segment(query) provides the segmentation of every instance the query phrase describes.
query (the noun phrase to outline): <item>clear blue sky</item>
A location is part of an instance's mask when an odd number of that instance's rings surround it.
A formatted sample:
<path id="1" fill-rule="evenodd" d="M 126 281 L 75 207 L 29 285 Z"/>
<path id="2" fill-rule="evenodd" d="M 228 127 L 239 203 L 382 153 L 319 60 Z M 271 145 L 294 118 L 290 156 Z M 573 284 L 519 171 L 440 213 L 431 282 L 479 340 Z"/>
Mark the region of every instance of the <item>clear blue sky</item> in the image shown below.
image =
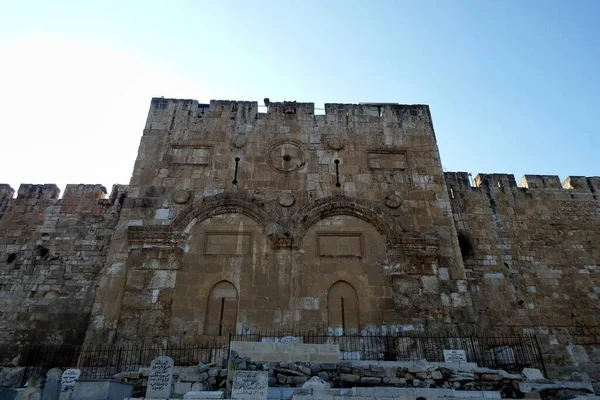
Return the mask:
<path id="1" fill-rule="evenodd" d="M 157 1 L 34 1 L 21 2 L 2 0 L 0 15 L 0 97 L 2 148 L 0 179 L 16 188 L 21 183 L 101 183 L 108 186 L 129 181 L 151 96 L 209 99 L 312 101 L 319 106 L 326 102 L 379 102 L 420 103 L 430 104 L 444 168 L 453 171 L 514 173 L 518 180 L 522 174 L 600 175 L 598 117 L 600 113 L 600 0 L 457 1 Z"/>

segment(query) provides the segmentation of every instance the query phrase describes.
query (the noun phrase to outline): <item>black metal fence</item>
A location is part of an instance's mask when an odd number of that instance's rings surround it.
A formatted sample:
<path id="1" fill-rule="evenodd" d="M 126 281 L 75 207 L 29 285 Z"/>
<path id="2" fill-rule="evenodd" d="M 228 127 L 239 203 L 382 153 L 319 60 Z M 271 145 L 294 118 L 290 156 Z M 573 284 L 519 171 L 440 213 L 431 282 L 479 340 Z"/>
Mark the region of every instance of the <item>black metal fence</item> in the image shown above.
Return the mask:
<path id="1" fill-rule="evenodd" d="M 119 373 L 126 372 L 135 372 L 144 367 L 149 367 L 154 358 L 164 355 L 173 358 L 175 365 L 180 366 L 192 366 L 201 363 L 211 363 L 228 358 L 229 348 L 229 342 L 228 337 L 211 337 L 201 343 L 175 346 L 147 345 L 103 345 L 87 346 L 61 345 L 28 345 L 22 351 L 22 357 L 19 364 L 26 367 L 24 382 L 33 375 L 42 375 L 51 368 L 77 368 L 81 370 L 81 379 L 108 379 Z"/>
<path id="2" fill-rule="evenodd" d="M 365 360 L 372 361 L 414 361 L 425 360 L 429 362 L 445 362 L 444 350 L 464 350 L 467 362 L 477 363 L 481 367 L 503 369 L 509 372 L 520 373 L 523 368 L 537 368 L 545 373 L 545 367 L 536 335 L 457 336 L 427 336 L 398 333 L 385 335 L 369 334 L 336 336 L 311 333 L 307 334 L 294 334 L 285 339 L 302 343 L 325 344 L 337 344 L 340 348 L 340 360 L 351 361 Z M 280 342 L 286 335 L 276 333 L 266 334 L 240 334 L 232 335 L 232 339 L 237 341 Z"/>
<path id="3" fill-rule="evenodd" d="M 539 369 L 545 374 L 545 367 L 536 336 L 532 335 L 504 336 L 430 336 L 399 334 L 376 335 L 370 334 L 336 336 L 310 333 L 288 335 L 280 333 L 256 333 L 254 334 L 235 334 L 224 336 L 205 337 L 200 343 L 176 346 L 144 345 L 105 345 L 87 346 L 49 345 L 33 345 L 23 348 L 19 364 L 27 367 L 24 380 L 34 374 L 41 375 L 51 368 L 80 368 L 82 379 L 96 379 L 111 378 L 117 373 L 138 371 L 140 367 L 148 367 L 154 358 L 161 355 L 171 356 L 177 366 L 188 366 L 214 362 L 228 358 L 230 341 L 281 342 L 293 342 L 309 344 L 339 344 L 341 360 L 350 361 L 418 361 L 441 362 L 445 361 L 444 350 L 464 350 L 467 362 L 473 362 L 483 367 L 503 369 L 509 372 L 519 372 L 526 367 Z"/>

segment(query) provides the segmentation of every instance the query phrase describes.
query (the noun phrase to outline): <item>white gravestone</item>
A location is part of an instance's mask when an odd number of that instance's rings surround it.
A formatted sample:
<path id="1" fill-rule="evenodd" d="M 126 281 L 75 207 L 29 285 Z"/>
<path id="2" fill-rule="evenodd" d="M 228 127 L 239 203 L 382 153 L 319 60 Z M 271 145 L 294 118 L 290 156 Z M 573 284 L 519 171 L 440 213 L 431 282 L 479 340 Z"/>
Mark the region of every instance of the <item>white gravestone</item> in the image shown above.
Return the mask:
<path id="1" fill-rule="evenodd" d="M 75 381 L 79 378 L 81 374 L 81 370 L 75 368 L 71 368 L 64 371 L 62 375 L 61 382 L 61 390 L 64 391 L 69 390 L 73 390 L 75 385 Z"/>
<path id="2" fill-rule="evenodd" d="M 465 362 L 467 361 L 466 356 L 466 354 L 464 350 L 443 350 L 445 363 L 446 362 L 455 363 L 460 363 Z"/>
<path id="3" fill-rule="evenodd" d="M 148 377 L 148 383 L 146 393 L 146 398 L 162 398 L 160 399 L 170 398 L 173 373 L 173 368 L 174 362 L 172 358 L 165 356 L 161 356 L 152 360 Z"/>
<path id="4" fill-rule="evenodd" d="M 47 372 L 46 377 L 46 383 L 42 395 L 42 400 L 58 400 L 60 396 L 62 383 L 61 382 L 62 371 L 58 368 L 53 368 Z"/>
<path id="5" fill-rule="evenodd" d="M 235 371 L 232 390 L 232 399 L 241 400 L 267 400 L 268 384 L 268 376 L 266 371 Z"/>

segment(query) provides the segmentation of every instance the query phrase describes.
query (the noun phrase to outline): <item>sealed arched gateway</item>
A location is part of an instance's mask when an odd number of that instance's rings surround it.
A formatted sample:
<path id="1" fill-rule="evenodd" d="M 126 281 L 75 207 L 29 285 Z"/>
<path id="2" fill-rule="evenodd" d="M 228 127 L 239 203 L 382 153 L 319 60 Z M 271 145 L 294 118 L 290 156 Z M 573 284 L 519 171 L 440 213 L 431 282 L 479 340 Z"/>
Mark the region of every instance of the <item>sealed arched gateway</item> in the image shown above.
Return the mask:
<path id="1" fill-rule="evenodd" d="M 214 285 L 210 291 L 208 298 L 207 305 L 205 328 L 205 334 L 210 335 L 216 335 L 220 336 L 231 332 L 235 332 L 237 317 L 238 300 L 237 291 L 234 285 L 227 281 L 221 281 Z"/>
<path id="2" fill-rule="evenodd" d="M 339 281 L 330 287 L 327 298 L 328 320 L 329 329 L 338 334 L 344 334 L 355 333 L 360 329 L 359 312 L 359 303 L 356 291 L 352 285 L 345 281 Z"/>

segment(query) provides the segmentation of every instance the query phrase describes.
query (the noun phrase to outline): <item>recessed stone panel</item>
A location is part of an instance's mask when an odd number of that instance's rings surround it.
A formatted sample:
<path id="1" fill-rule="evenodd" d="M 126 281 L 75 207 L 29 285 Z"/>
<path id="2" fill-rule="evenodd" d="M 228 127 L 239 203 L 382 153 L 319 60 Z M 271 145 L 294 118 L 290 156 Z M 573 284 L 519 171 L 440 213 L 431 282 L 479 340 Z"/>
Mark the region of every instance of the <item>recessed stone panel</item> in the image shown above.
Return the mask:
<path id="1" fill-rule="evenodd" d="M 363 253 L 362 234 L 360 233 L 322 233 L 318 235 L 318 254 L 323 257 L 362 257 L 364 252 Z"/>
<path id="2" fill-rule="evenodd" d="M 243 255 L 250 254 L 252 249 L 252 233 L 224 232 L 208 232 L 205 237 L 204 254 L 209 255 Z"/>
<path id="3" fill-rule="evenodd" d="M 197 166 L 209 165 L 211 156 L 211 146 L 193 145 L 172 145 L 169 151 L 169 162 L 173 165 L 199 165 Z"/>
<path id="4" fill-rule="evenodd" d="M 403 152 L 372 151 L 371 151 L 367 153 L 367 164 L 369 169 L 376 170 L 403 170 L 407 168 L 407 163 L 406 154 Z"/>

